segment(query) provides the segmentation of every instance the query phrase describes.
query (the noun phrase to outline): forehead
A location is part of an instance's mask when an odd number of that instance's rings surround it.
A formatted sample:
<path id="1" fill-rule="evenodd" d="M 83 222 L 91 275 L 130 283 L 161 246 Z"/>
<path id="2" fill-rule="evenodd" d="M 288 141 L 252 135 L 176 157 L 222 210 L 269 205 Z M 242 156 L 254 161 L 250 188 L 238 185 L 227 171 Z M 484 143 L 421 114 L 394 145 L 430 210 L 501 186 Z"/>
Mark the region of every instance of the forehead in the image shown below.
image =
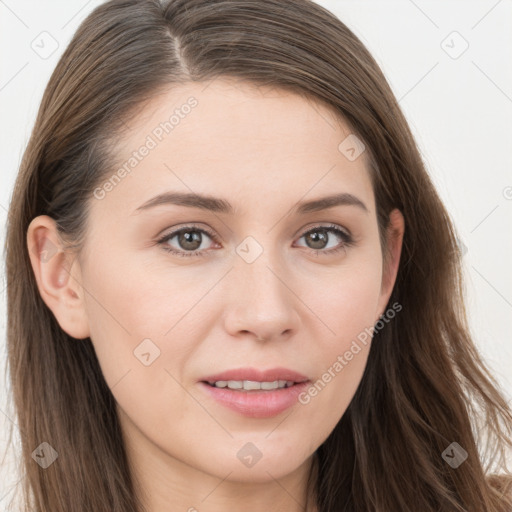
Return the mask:
<path id="1" fill-rule="evenodd" d="M 152 195 L 167 189 L 206 194 L 212 193 L 238 197 L 237 212 L 244 212 L 248 197 L 255 195 L 273 202 L 296 201 L 305 195 L 315 196 L 336 191 L 351 193 L 366 197 L 366 202 L 371 204 L 372 192 L 364 151 L 357 159 L 349 159 L 343 151 L 345 142 L 352 136 L 350 128 L 334 110 L 321 102 L 286 90 L 260 86 L 225 78 L 209 82 L 191 82 L 161 90 L 139 108 L 128 123 L 129 129 L 114 148 L 115 161 L 106 179 L 124 167 L 123 177 L 108 196 L 108 202 L 119 200 L 131 211 Z"/>
<path id="2" fill-rule="evenodd" d="M 336 141 L 341 136 L 350 134 L 350 129 L 344 119 L 329 106 L 318 99 L 294 92 L 269 86 L 261 86 L 228 78 L 218 78 L 210 82 L 189 82 L 162 89 L 150 99 L 133 110 L 128 132 L 121 142 L 121 147 L 130 148 L 136 146 L 142 134 L 150 135 L 158 141 L 171 146 L 178 136 L 182 140 L 203 137 L 202 143 L 207 144 L 212 141 L 223 146 L 234 140 L 240 142 L 242 138 L 248 148 L 253 143 L 287 142 L 287 148 L 297 152 L 307 149 L 297 145 L 307 137 L 310 142 L 307 146 L 318 145 L 329 133 Z"/>

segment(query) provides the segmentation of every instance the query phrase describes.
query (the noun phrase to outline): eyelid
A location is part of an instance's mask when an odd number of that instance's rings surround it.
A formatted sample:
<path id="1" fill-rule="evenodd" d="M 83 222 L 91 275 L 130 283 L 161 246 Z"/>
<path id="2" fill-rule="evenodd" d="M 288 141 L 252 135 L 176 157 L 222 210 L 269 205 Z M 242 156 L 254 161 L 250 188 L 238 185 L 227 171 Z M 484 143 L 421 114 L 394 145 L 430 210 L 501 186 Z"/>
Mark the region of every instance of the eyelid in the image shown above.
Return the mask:
<path id="1" fill-rule="evenodd" d="M 334 229 L 338 229 L 349 237 L 353 238 L 351 231 L 344 227 L 327 221 L 324 222 L 320 221 L 315 223 L 314 223 L 308 227 L 303 227 L 296 231 L 293 237 L 303 236 L 313 230 L 322 228 L 327 229 L 331 228 Z M 160 240 L 166 238 L 170 235 L 174 235 L 178 232 L 184 229 L 195 229 L 206 232 L 212 239 L 218 241 L 218 236 L 212 230 L 197 223 L 192 222 L 190 223 L 186 223 L 181 227 L 174 227 L 171 231 L 166 234 L 158 234 L 155 239 Z M 163 232 L 167 231 L 167 227 Z"/>
<path id="2" fill-rule="evenodd" d="M 343 232 L 347 236 L 352 238 L 351 231 L 346 228 L 342 226 L 329 222 L 323 222 L 319 221 L 321 222 L 314 223 L 308 227 L 302 228 L 297 232 L 295 236 L 301 235 L 299 236 L 303 236 L 308 233 L 316 229 L 336 229 Z"/>
<path id="3" fill-rule="evenodd" d="M 174 227 L 169 231 L 165 230 L 160 234 L 156 236 L 157 241 L 159 241 L 171 238 L 177 234 L 181 231 L 186 230 L 196 230 L 201 232 L 205 232 L 208 236 L 217 241 L 218 238 L 216 234 L 210 229 L 192 222 L 185 224 L 181 227 Z"/>

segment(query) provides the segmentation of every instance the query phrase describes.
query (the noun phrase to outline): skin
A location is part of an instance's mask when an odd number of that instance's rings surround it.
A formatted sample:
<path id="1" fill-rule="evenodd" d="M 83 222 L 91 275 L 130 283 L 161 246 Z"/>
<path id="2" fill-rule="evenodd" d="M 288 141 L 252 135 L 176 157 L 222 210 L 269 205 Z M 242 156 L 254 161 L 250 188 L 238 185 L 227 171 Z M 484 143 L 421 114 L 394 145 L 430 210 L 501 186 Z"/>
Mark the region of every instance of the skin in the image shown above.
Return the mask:
<path id="1" fill-rule="evenodd" d="M 29 251 L 40 294 L 65 332 L 78 339 L 91 338 L 105 378 L 117 402 L 129 458 L 149 512 L 174 510 L 210 512 L 274 510 L 292 512 L 304 510 L 306 479 L 315 449 L 327 438 L 347 408 L 362 378 L 370 342 L 315 396 L 272 418 L 249 418 L 224 407 L 207 395 L 198 383 L 202 377 L 228 369 L 250 366 L 263 369 L 282 366 L 298 371 L 315 383 L 348 349 L 360 333 L 374 325 L 386 308 L 396 278 L 405 222 L 399 210 L 392 211 L 388 235 L 392 258 L 384 268 L 378 234 L 375 201 L 364 152 L 352 162 L 337 147 L 352 132 L 328 107 L 289 92 L 218 79 L 206 87 L 205 83 L 184 84 L 156 95 L 129 124 L 130 130 L 115 149 L 121 163 L 143 144 L 148 134 L 192 95 L 199 103 L 134 169 L 101 200 L 91 197 L 86 243 L 79 255 L 63 248 L 53 220 L 45 215 L 33 219 L 27 233 L 28 248 L 58 247 L 57 252 L 45 262 Z M 192 192 L 225 198 L 237 209 L 234 215 L 169 204 L 135 212 L 141 204 L 164 191 Z M 213 231 L 218 240 L 200 232 L 202 256 L 180 257 L 168 253 L 155 239 L 190 224 Z M 347 204 L 304 215 L 289 213 L 296 202 L 322 197 L 337 192 L 348 192 L 360 199 L 369 211 Z M 332 224 L 349 231 L 356 243 L 330 255 L 321 252 L 344 244 L 337 234 L 328 230 L 324 246 L 305 235 L 313 228 Z M 254 238 L 264 251 L 250 265 L 235 250 L 248 235 Z M 133 353 L 143 340 L 150 338 L 161 354 L 147 367 Z M 263 455 L 251 468 L 241 463 L 236 453 L 250 441 Z M 175 237 L 164 244 L 181 252 L 191 251 Z"/>

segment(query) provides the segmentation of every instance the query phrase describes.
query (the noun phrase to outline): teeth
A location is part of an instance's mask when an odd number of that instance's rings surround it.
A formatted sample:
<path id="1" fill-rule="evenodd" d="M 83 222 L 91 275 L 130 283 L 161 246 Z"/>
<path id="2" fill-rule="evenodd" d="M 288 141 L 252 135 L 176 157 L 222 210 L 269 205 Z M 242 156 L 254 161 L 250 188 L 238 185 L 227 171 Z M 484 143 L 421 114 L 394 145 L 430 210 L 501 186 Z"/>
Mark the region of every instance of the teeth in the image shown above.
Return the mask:
<path id="1" fill-rule="evenodd" d="M 247 380 L 243 381 L 237 381 L 232 380 L 228 381 L 218 381 L 210 384 L 214 386 L 219 388 L 223 388 L 228 387 L 229 389 L 250 391 L 253 390 L 271 390 L 281 388 L 289 387 L 293 385 L 295 381 L 278 380 L 271 382 L 267 382 L 251 381 Z"/>

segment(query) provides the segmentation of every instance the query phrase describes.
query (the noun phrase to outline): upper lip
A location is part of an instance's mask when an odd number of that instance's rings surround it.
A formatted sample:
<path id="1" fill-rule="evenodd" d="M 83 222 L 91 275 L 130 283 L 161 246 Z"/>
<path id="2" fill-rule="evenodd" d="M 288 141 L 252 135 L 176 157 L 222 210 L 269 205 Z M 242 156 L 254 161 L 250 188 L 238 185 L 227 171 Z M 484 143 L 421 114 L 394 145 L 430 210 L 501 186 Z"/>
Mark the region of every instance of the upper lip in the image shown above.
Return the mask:
<path id="1" fill-rule="evenodd" d="M 290 369 L 279 367 L 263 370 L 249 367 L 247 368 L 240 368 L 223 371 L 223 372 L 205 377 L 200 380 L 212 383 L 219 381 L 246 381 L 244 380 L 263 382 L 273 382 L 279 380 L 283 380 L 296 382 L 302 382 L 310 380 L 303 375 Z"/>

